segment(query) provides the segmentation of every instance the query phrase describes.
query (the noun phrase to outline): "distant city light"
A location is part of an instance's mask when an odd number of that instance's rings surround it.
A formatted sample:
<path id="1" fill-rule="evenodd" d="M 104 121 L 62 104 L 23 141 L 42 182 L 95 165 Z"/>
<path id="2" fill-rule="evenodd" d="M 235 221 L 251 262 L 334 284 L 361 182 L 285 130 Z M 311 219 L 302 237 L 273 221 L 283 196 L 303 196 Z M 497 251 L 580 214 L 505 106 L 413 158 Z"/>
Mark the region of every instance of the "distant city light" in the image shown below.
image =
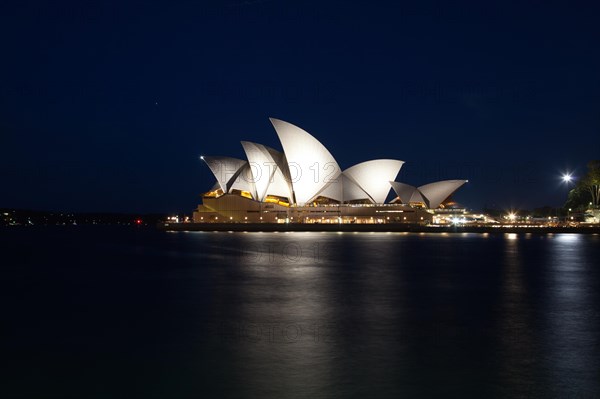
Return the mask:
<path id="1" fill-rule="evenodd" d="M 510 213 L 509 212 L 508 217 L 511 220 L 515 220 L 516 218 L 516 214 L 514 213 Z"/>

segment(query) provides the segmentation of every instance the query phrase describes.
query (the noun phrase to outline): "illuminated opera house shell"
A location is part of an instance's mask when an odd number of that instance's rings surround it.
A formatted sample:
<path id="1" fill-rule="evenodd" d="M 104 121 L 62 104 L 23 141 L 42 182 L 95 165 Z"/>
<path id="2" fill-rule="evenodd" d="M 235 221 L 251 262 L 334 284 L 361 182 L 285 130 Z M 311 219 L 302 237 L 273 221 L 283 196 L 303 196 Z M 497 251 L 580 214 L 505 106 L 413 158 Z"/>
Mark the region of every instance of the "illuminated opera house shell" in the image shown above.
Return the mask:
<path id="1" fill-rule="evenodd" d="M 416 187 L 394 181 L 404 162 L 392 159 L 377 159 L 359 163 L 342 171 L 336 160 L 327 148 L 309 133 L 290 123 L 278 119 L 270 118 L 281 143 L 283 152 L 258 143 L 241 141 L 247 160 L 228 157 L 202 157 L 216 178 L 216 184 L 208 195 L 219 196 L 227 193 L 236 194 L 260 202 L 275 200 L 288 206 L 307 206 L 323 202 L 336 203 L 384 204 L 392 187 L 398 196 L 391 202 L 403 204 L 413 204 L 417 203 L 426 208 L 437 208 L 467 180 L 447 180 Z"/>

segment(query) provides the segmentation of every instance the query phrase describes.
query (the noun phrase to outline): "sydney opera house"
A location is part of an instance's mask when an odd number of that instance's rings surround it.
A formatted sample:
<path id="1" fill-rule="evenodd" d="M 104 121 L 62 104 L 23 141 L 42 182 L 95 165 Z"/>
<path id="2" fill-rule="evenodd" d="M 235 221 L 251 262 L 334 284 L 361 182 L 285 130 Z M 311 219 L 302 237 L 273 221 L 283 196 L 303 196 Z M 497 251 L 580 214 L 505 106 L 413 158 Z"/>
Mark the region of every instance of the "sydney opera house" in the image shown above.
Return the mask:
<path id="1" fill-rule="evenodd" d="M 241 143 L 247 159 L 207 156 L 201 157 L 215 177 L 216 182 L 212 189 L 203 195 L 203 203 L 194 211 L 193 218 L 195 223 L 219 223 L 223 222 L 252 223 L 413 223 L 426 224 L 430 222 L 435 212 L 446 207 L 452 194 L 468 180 L 447 180 L 427 184 L 417 187 L 395 181 L 404 161 L 392 159 L 379 159 L 366 161 L 342 170 L 333 155 L 315 137 L 291 123 L 270 118 L 283 148 L 283 152 L 261 144 L 245 141 Z M 385 203 L 392 188 L 396 195 L 389 203 Z"/>

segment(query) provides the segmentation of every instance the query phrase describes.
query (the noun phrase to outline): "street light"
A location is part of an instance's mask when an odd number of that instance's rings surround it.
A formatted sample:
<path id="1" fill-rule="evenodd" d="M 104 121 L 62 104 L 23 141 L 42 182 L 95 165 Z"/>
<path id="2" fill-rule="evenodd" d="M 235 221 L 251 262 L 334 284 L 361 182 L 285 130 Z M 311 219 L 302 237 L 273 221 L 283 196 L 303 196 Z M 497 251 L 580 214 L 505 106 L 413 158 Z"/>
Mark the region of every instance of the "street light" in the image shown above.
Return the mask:
<path id="1" fill-rule="evenodd" d="M 565 184 L 569 185 L 573 179 L 572 174 L 568 172 L 562 175 L 562 179 Z M 569 209 L 567 215 L 566 219 L 565 217 L 565 222 L 568 223 L 568 219 L 570 215 L 571 209 Z"/>

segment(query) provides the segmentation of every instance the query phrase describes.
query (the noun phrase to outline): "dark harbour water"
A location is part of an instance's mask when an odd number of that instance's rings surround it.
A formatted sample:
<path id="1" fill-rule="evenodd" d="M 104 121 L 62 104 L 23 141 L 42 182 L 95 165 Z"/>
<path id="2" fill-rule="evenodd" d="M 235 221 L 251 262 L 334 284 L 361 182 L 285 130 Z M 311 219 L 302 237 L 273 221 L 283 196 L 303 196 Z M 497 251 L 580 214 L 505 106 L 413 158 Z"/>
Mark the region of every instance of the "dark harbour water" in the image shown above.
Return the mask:
<path id="1" fill-rule="evenodd" d="M 146 229 L 95 227 L 49 227 L 0 230 L 1 269 L 0 280 L 1 319 L 0 330 L 0 397 L 103 397 L 179 398 L 200 397 L 263 398 L 349 397 L 600 398 L 600 235 L 522 235 L 367 233 L 169 233 Z"/>

